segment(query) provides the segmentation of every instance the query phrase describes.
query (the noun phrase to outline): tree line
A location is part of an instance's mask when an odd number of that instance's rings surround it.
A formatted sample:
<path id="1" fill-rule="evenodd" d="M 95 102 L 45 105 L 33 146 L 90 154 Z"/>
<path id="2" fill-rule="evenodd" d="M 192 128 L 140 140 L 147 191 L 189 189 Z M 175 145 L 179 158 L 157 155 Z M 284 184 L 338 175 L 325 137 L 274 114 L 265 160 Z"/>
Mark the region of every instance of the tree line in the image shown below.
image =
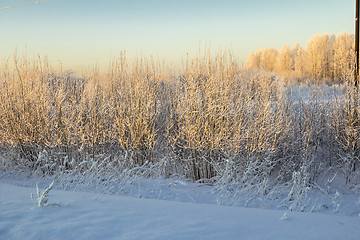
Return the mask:
<path id="1" fill-rule="evenodd" d="M 271 72 L 275 72 L 281 77 L 287 79 L 312 79 L 316 82 L 341 82 L 351 75 L 355 66 L 354 39 L 354 35 L 349 33 L 344 32 L 336 36 L 333 34 L 318 34 L 312 37 L 304 49 L 298 42 L 293 49 L 289 45 L 285 45 L 279 50 L 271 47 L 257 50 L 249 55 L 246 64 L 246 68 L 254 70 L 263 70 Z"/>

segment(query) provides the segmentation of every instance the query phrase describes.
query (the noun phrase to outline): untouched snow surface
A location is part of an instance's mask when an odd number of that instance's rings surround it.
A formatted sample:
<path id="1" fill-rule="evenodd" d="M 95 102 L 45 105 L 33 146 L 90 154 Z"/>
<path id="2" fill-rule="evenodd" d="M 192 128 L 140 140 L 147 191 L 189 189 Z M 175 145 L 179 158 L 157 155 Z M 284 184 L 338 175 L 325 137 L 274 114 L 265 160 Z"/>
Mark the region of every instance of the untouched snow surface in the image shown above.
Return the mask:
<path id="1" fill-rule="evenodd" d="M 221 206 L 213 204 L 188 203 L 171 201 L 146 199 L 108 195 L 97 195 L 92 193 L 51 190 L 49 197 L 49 203 L 61 203 L 60 207 L 36 207 L 29 197 L 32 192 L 36 195 L 36 187 L 23 187 L 17 186 L 8 181 L 0 180 L 0 239 L 269 239 L 298 239 L 305 240 L 336 239 L 360 240 L 360 217 L 341 216 L 309 213 L 287 212 L 280 210 L 271 210 Z"/>

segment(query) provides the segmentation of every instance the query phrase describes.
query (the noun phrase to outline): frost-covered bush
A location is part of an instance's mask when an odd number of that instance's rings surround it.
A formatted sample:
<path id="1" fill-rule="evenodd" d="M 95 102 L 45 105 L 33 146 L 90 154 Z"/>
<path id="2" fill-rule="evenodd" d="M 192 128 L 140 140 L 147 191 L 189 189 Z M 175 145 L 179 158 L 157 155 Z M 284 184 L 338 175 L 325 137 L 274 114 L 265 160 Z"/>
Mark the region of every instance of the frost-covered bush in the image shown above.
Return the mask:
<path id="1" fill-rule="evenodd" d="M 112 193 L 121 193 L 135 187 L 140 178 L 165 177 L 178 176 L 209 184 L 215 184 L 219 192 L 219 202 L 228 202 L 233 205 L 250 205 L 262 198 L 287 198 L 289 207 L 300 210 L 306 205 L 308 188 L 326 189 L 335 185 L 326 185 L 326 179 L 336 176 L 335 182 L 342 179 L 352 191 L 358 191 L 360 185 L 359 162 L 359 126 L 355 112 L 360 110 L 354 99 L 353 85 L 308 85 L 304 84 L 288 85 L 274 73 L 246 70 L 229 54 L 221 51 L 215 54 L 206 53 L 193 59 L 187 59 L 183 71 L 178 75 L 145 58 L 129 64 L 123 55 L 111 64 L 111 69 L 107 72 L 96 71 L 79 76 L 71 72 L 56 72 L 46 61 L 32 62 L 25 58 L 17 58 L 12 65 L 6 62 L 1 66 L 0 97 L 0 168 L 2 172 L 17 171 L 26 171 L 35 176 L 56 178 L 59 186 L 64 187 L 92 188 L 97 191 Z"/>
<path id="2" fill-rule="evenodd" d="M 41 207 L 60 206 L 60 203 L 49 203 L 47 198 L 49 193 L 52 189 L 54 184 L 54 181 L 52 181 L 48 187 L 41 193 L 38 187 L 38 184 L 36 184 L 36 190 L 37 196 L 36 201 L 35 201 L 33 193 L 31 193 L 31 199 L 36 206 L 37 204 L 37 207 Z"/>

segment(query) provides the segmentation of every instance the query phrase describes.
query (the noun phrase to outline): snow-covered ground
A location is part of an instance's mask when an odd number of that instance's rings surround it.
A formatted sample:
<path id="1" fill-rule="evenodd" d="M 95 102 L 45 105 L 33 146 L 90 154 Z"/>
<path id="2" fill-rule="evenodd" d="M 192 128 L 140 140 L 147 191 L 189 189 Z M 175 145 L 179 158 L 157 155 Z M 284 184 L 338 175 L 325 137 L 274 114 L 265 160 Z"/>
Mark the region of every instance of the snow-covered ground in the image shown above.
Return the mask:
<path id="1" fill-rule="evenodd" d="M 337 239 L 360 240 L 360 216 L 344 216 L 314 213 L 288 212 L 284 210 L 274 210 L 234 207 L 218 206 L 211 198 L 211 187 L 181 181 L 173 182 L 177 187 L 166 184 L 167 194 L 176 198 L 171 201 L 155 199 L 149 199 L 109 195 L 101 195 L 89 192 L 78 192 L 58 190 L 51 190 L 48 198 L 50 203 L 60 203 L 60 206 L 44 207 L 38 207 L 32 202 L 30 196 L 32 192 L 36 197 L 36 189 L 34 183 L 30 179 L 14 180 L 2 178 L 0 182 L 0 239 L 278 239 L 317 239 Z M 47 186 L 43 184 L 40 188 L 40 193 Z M 167 196 L 163 191 L 162 196 Z"/>

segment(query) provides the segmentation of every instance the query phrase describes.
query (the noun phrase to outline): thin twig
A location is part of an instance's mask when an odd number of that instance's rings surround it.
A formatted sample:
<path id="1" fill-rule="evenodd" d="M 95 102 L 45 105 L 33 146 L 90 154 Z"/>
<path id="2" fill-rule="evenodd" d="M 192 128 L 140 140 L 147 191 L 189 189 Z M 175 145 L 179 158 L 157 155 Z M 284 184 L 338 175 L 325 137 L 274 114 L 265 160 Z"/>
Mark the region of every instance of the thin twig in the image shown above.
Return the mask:
<path id="1" fill-rule="evenodd" d="M 39 1 L 25 4 L 11 6 L 0 8 L 0 10 L 4 10 L 18 7 L 27 6 L 28 6 L 36 4 L 48 2 L 53 1 L 51 0 L 47 0 L 43 1 Z"/>

